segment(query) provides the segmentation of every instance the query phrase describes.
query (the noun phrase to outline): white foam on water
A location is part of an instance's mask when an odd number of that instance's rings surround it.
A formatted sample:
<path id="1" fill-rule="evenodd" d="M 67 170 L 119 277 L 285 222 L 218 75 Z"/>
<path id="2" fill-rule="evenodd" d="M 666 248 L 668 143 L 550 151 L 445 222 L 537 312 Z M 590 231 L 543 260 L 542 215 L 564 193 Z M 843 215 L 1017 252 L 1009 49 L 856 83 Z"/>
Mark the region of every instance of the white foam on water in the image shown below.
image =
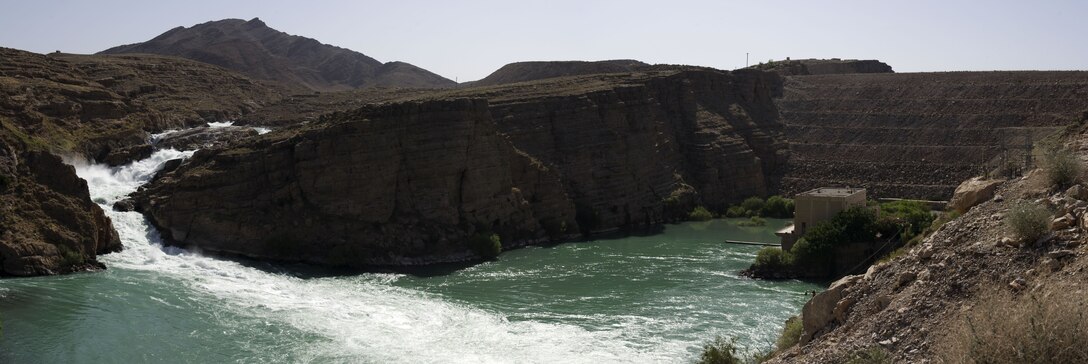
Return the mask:
<path id="1" fill-rule="evenodd" d="M 625 327 L 592 332 L 577 326 L 533 321 L 511 321 L 504 315 L 445 300 L 441 296 L 389 285 L 398 275 L 384 274 L 365 274 L 351 277 L 317 278 L 306 279 L 269 272 L 174 247 L 163 247 L 158 234 L 140 212 L 113 212 L 110 206 L 148 181 L 166 160 L 190 157 L 194 153 L 160 149 L 147 159 L 113 169 L 102 165 L 77 165 L 77 173 L 88 182 L 92 198 L 102 204 L 122 239 L 124 251 L 99 257 L 110 267 L 155 272 L 194 291 L 194 296 L 208 296 L 236 314 L 284 324 L 322 337 L 322 342 L 291 345 L 294 357 L 316 362 L 451 363 L 532 363 L 677 362 L 687 356 L 687 343 L 660 339 L 651 344 L 631 342 Z"/>
<path id="2" fill-rule="evenodd" d="M 222 122 L 208 122 L 207 125 L 210 128 L 219 128 L 232 126 L 234 123 L 234 121 L 226 121 Z"/>
<path id="3" fill-rule="evenodd" d="M 253 131 L 254 130 L 260 135 L 266 134 L 272 131 L 272 129 L 267 127 L 252 127 Z"/>

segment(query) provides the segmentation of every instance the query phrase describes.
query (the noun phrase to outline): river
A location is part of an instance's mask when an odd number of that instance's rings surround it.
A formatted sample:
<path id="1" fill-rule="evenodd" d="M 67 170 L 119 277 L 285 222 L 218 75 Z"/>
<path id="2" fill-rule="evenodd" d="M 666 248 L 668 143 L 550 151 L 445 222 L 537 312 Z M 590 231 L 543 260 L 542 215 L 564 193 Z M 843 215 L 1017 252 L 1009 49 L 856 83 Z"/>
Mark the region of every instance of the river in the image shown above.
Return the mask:
<path id="1" fill-rule="evenodd" d="M 446 272 L 333 275 L 301 274 L 302 269 L 204 256 L 200 252 L 161 246 L 159 238 L 140 213 L 111 211 L 110 206 L 148 180 L 163 161 L 192 154 L 162 149 L 146 160 L 113 169 L 98 165 L 77 165 L 77 173 L 88 182 L 92 198 L 108 212 L 126 249 L 99 257 L 109 268 L 105 271 L 58 276 L 0 280 L 0 317 L 4 330 L 0 342 L 0 363 L 242 362 L 487 363 L 522 363 L 693 362 L 703 343 L 717 335 L 736 338 L 743 347 L 763 348 L 772 344 L 785 319 L 801 310 L 807 292 L 821 287 L 797 281 L 757 281 L 736 276 L 738 271 L 749 265 L 759 247 L 723 244 L 724 239 L 771 241 L 784 220 L 770 219 L 767 227 L 738 227 L 736 218 L 668 225 L 658 234 L 518 249 L 503 253 L 498 260 Z"/>

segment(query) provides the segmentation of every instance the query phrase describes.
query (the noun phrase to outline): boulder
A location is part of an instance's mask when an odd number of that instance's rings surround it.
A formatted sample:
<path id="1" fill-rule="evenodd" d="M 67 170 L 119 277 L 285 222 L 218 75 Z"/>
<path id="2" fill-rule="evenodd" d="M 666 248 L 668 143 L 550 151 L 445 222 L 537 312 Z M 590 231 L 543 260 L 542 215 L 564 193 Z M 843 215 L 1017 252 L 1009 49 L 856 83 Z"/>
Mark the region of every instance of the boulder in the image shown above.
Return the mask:
<path id="1" fill-rule="evenodd" d="M 1088 200 L 1088 190 L 1081 185 L 1077 184 L 1064 191 L 1066 196 L 1078 200 Z"/>
<path id="2" fill-rule="evenodd" d="M 853 302 L 845 300 L 846 290 L 864 279 L 864 275 L 850 275 L 833 282 L 828 289 L 819 293 L 803 306 L 802 313 L 803 330 L 800 343 L 805 344 L 812 340 L 823 328 L 836 321 L 841 321 L 845 319 L 845 312 Z M 846 302 L 841 304 L 842 300 Z"/>
<path id="3" fill-rule="evenodd" d="M 949 204 L 949 207 L 961 213 L 965 213 L 972 207 L 988 200 L 992 198 L 997 187 L 1006 180 L 1000 179 L 986 179 L 982 177 L 975 177 L 960 184 L 955 191 L 952 199 Z"/>
<path id="4" fill-rule="evenodd" d="M 1075 225 L 1076 221 L 1071 214 L 1066 214 L 1051 221 L 1050 226 L 1050 230 L 1059 230 L 1066 229 Z"/>

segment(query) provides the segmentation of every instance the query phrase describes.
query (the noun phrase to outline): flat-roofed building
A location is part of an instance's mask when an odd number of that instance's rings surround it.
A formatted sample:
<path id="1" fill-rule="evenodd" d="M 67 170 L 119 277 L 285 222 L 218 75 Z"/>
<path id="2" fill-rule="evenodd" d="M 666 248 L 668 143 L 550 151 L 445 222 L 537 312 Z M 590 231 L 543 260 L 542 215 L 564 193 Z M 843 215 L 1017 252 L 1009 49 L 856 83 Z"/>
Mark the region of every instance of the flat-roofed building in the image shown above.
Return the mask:
<path id="1" fill-rule="evenodd" d="M 794 214 L 794 224 L 775 233 L 782 239 L 782 249 L 788 251 L 798 239 L 804 235 L 806 231 L 821 222 L 829 220 L 842 211 L 854 207 L 863 207 L 866 203 L 866 190 L 859 188 L 829 188 L 825 187 L 815 189 L 798 194 L 794 198 L 795 209 Z"/>

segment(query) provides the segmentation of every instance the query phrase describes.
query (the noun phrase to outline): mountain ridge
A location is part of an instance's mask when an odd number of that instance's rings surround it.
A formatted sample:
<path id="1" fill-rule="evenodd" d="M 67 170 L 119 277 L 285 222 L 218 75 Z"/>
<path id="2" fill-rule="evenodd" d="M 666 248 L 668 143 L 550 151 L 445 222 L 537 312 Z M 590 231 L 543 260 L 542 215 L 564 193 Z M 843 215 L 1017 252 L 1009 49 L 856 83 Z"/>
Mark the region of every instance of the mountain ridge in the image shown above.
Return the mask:
<path id="1" fill-rule="evenodd" d="M 250 20 L 226 19 L 206 22 L 187 27 L 181 26 L 173 28 L 145 42 L 122 45 L 104 50 L 96 54 L 145 53 L 180 57 L 220 66 L 259 79 L 275 81 L 315 91 L 337 91 L 370 87 L 438 88 L 455 86 L 455 82 L 409 63 L 395 61 L 383 63 L 365 54 L 348 49 L 323 43 L 311 38 L 289 34 L 269 27 L 257 17 Z"/>

